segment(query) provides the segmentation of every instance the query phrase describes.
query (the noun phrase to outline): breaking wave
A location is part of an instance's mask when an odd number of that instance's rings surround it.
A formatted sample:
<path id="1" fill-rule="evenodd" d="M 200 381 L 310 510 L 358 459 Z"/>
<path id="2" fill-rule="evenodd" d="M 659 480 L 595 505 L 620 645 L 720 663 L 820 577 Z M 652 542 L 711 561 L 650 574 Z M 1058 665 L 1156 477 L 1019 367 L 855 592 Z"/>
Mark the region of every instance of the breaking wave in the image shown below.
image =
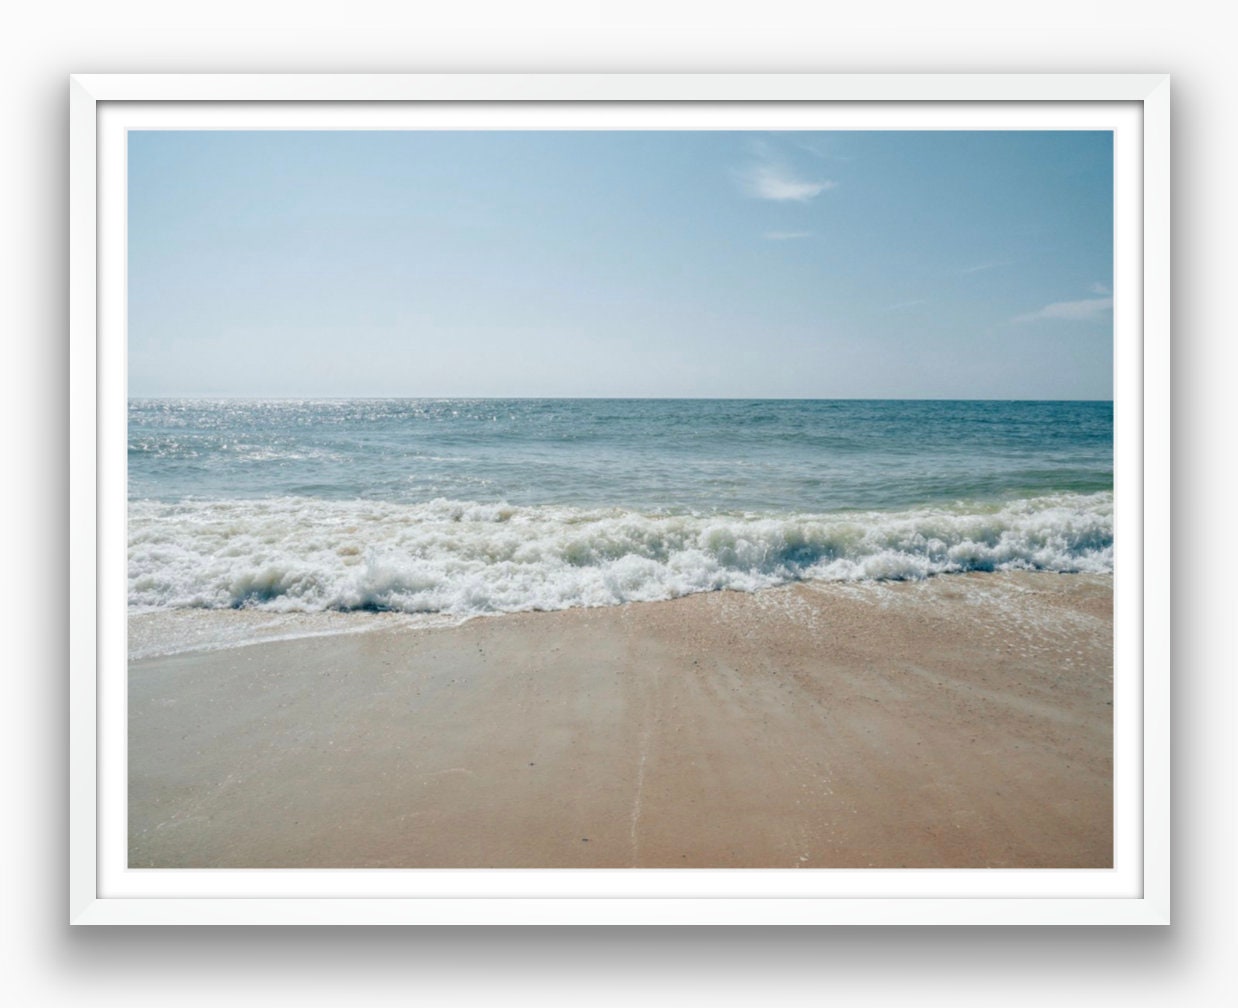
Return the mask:
<path id="1" fill-rule="evenodd" d="M 750 514 L 647 514 L 629 510 L 489 504 L 441 499 L 421 504 L 295 498 L 129 503 L 129 606 L 136 611 L 184 608 L 253 608 L 281 612 L 376 610 L 455 615 L 609 605 L 725 589 L 747 591 L 808 579 L 843 581 L 920 578 L 963 571 L 1027 570 L 1110 573 L 1113 568 L 1113 494 L 1102 492 L 885 512 L 772 515 Z"/>

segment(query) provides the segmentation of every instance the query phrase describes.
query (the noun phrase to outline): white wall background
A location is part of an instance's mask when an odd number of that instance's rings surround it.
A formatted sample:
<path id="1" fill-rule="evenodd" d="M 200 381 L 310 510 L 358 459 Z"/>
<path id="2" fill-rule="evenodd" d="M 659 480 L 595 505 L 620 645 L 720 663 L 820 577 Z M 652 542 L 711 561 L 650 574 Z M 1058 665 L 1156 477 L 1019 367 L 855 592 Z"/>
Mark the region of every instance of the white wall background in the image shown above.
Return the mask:
<path id="1" fill-rule="evenodd" d="M 0 838 L 0 988 L 13 1004 L 166 1005 L 504 1003 L 524 997 L 554 1004 L 666 1003 L 781 1004 L 804 1000 L 845 1005 L 1184 1005 L 1229 1003 L 1236 990 L 1234 759 L 1235 592 L 1232 581 L 1234 425 L 1226 410 L 1235 380 L 1229 312 L 1235 266 L 1235 69 L 1232 34 L 1216 20 L 1224 6 L 1192 0 L 1169 3 L 1044 0 L 1034 5 L 874 0 L 847 14 L 820 2 L 606 2 L 462 0 L 453 6 L 360 0 L 346 5 L 226 0 L 190 6 L 124 0 L 108 3 L 53 2 L 9 7 L 0 36 L 4 152 L 0 157 L 0 288 L 5 465 L 2 601 L 7 640 L 1 734 L 7 817 Z M 639 71 L 797 72 L 1171 72 L 1174 76 L 1174 539 L 1175 925 L 1168 929 L 850 929 L 528 930 L 69 928 L 66 923 L 67 409 L 67 75 L 74 72 L 196 72 Z"/>

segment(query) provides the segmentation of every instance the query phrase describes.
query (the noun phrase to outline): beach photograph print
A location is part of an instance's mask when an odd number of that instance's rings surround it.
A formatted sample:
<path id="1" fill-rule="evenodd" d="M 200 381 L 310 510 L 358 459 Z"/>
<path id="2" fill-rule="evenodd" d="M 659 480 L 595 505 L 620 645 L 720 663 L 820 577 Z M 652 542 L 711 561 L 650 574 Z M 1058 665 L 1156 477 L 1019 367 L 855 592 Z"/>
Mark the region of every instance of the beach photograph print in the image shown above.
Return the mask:
<path id="1" fill-rule="evenodd" d="M 1114 866 L 1113 133 L 1087 130 L 145 130 L 127 132 L 127 864 L 133 869 L 1105 869 Z"/>

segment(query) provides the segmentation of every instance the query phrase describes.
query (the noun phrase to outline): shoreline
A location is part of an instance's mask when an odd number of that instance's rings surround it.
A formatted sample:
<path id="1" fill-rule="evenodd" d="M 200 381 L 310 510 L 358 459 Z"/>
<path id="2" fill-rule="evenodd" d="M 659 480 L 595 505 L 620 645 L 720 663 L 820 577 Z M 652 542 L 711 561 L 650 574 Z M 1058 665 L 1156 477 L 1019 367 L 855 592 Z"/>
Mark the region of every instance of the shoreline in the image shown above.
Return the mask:
<path id="1" fill-rule="evenodd" d="M 192 654 L 217 652 L 263 644 L 384 631 L 404 633 L 457 628 L 476 621 L 587 610 L 624 609 L 630 606 L 662 605 L 701 595 L 776 596 L 800 588 L 879 596 L 885 591 L 906 591 L 939 579 L 963 579 L 982 584 L 988 578 L 1081 578 L 1112 585 L 1112 572 L 1009 571 L 961 571 L 932 574 L 922 578 L 836 580 L 806 579 L 750 590 L 726 588 L 697 591 L 670 598 L 572 606 L 556 609 L 498 610 L 465 614 L 387 610 L 276 610 L 257 607 L 152 609 L 126 613 L 128 663 Z"/>
<path id="2" fill-rule="evenodd" d="M 129 666 L 130 865 L 134 867 L 326 868 L 513 867 L 1103 868 L 1112 866 L 1112 576 L 1010 571 L 947 575 L 916 582 L 804 582 L 753 593 L 717 592 L 615 606 L 505 614 L 439 627 L 416 626 L 396 614 L 347 614 L 339 624 L 367 623 L 366 632 L 337 632 L 132 659 Z"/>

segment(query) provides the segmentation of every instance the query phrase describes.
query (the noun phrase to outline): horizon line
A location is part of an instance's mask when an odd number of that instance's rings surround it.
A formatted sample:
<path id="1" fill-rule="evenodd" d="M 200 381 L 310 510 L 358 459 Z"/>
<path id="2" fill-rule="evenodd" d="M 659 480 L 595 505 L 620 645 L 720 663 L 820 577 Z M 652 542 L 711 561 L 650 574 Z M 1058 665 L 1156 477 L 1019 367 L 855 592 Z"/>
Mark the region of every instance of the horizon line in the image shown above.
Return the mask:
<path id="1" fill-rule="evenodd" d="M 375 400 L 420 400 L 439 401 L 462 400 L 485 401 L 530 401 L 547 400 L 570 401 L 751 401 L 823 402 L 828 401 L 911 402 L 1112 402 L 1114 397 L 1046 397 L 1024 396 L 970 397 L 946 396 L 770 396 L 752 395 L 748 396 L 598 395 L 354 395 L 298 394 L 273 395 L 220 393 L 201 393 L 179 394 L 161 393 L 140 395 L 127 394 L 127 401 L 146 399 L 285 401 L 323 400 L 338 401 Z"/>

